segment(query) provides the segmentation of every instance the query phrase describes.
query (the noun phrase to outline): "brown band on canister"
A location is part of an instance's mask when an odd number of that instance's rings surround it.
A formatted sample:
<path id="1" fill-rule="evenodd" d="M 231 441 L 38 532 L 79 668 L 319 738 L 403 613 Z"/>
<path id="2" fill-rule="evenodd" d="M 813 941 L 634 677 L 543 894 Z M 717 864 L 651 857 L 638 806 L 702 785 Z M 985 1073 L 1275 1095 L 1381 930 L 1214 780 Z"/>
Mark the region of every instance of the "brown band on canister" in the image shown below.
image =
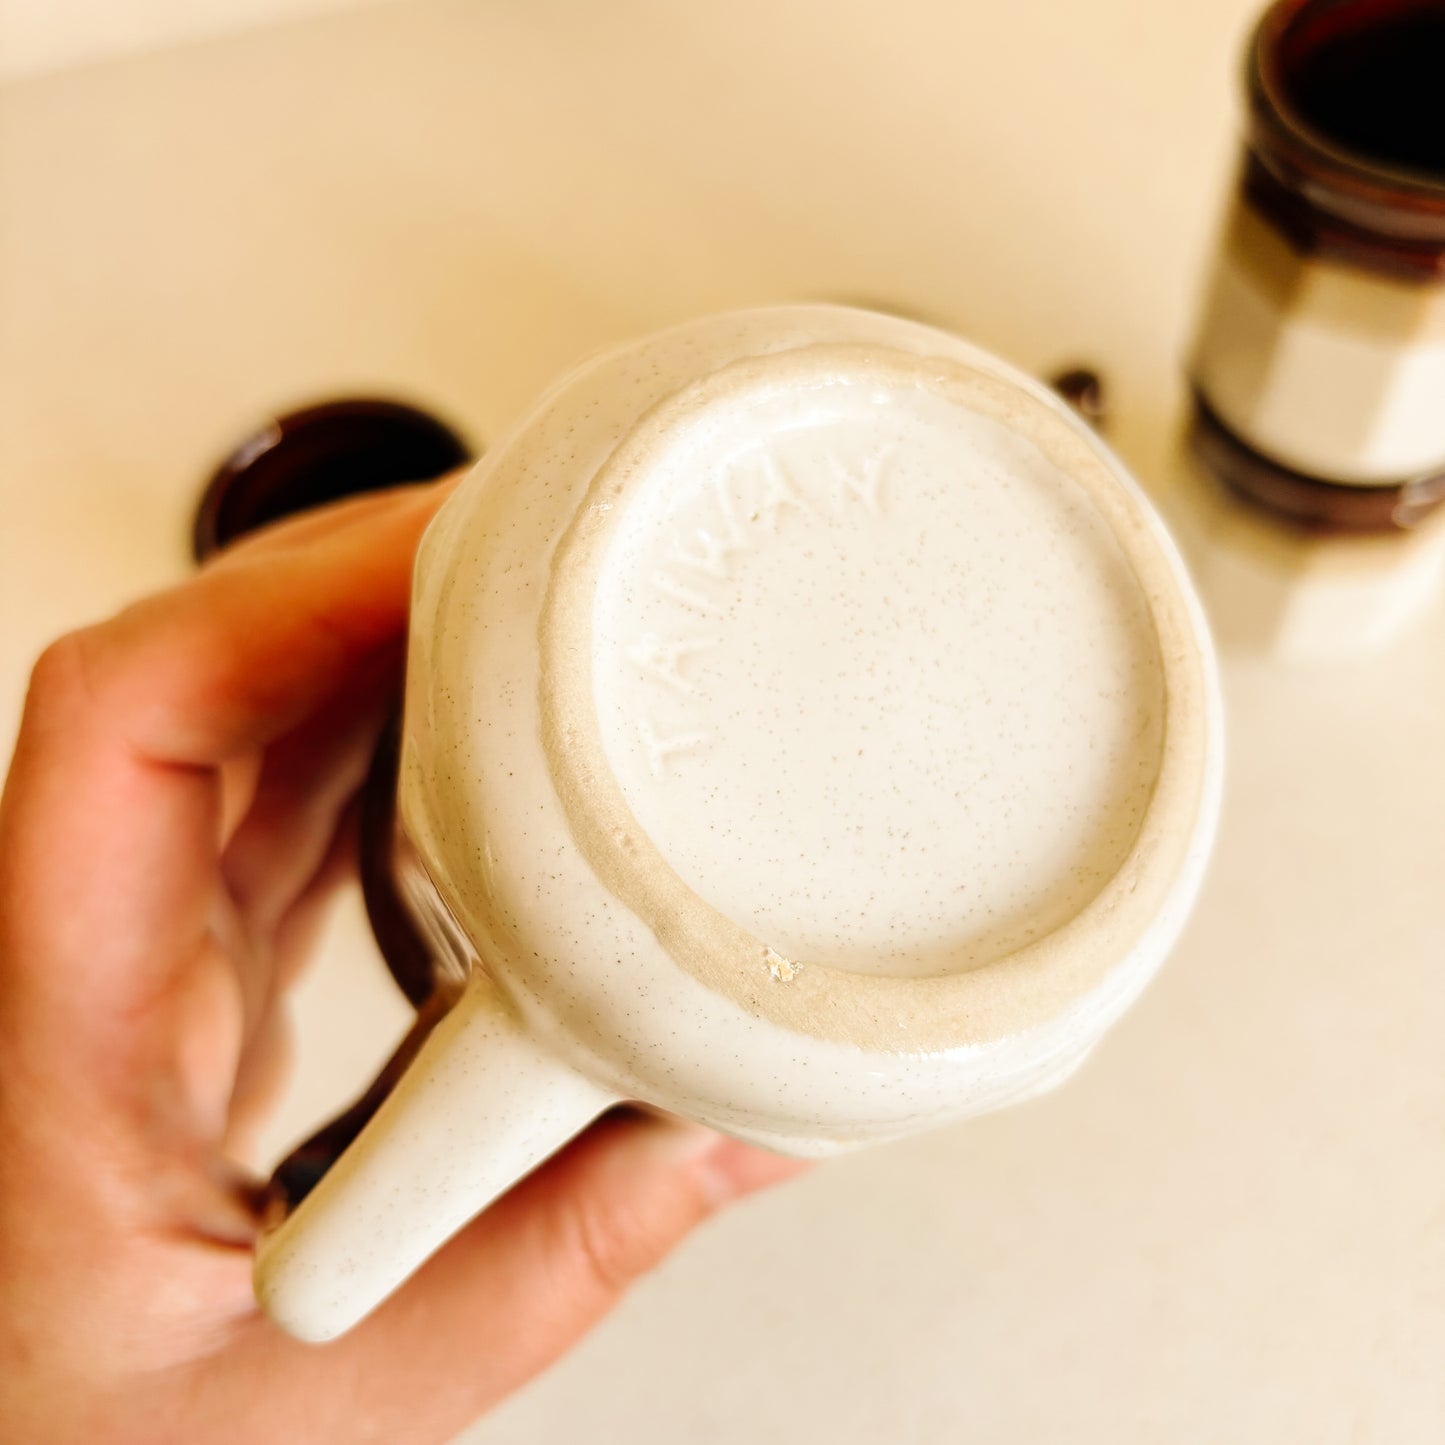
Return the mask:
<path id="1" fill-rule="evenodd" d="M 1227 427 L 1196 388 L 1193 393 L 1192 446 L 1210 471 L 1239 496 L 1275 516 L 1306 529 L 1324 533 L 1362 535 L 1410 531 L 1445 502 L 1445 471 L 1391 485 L 1365 486 L 1318 479 L 1284 466 L 1253 448 Z"/>
<path id="2" fill-rule="evenodd" d="M 1416 243 L 1380 234 L 1350 223 L 1313 202 L 1298 188 L 1298 183 L 1286 184 L 1255 150 L 1246 154 L 1240 187 L 1245 206 L 1275 229 L 1297 253 L 1332 260 L 1404 281 L 1427 282 L 1445 279 L 1445 243 L 1434 241 Z"/>

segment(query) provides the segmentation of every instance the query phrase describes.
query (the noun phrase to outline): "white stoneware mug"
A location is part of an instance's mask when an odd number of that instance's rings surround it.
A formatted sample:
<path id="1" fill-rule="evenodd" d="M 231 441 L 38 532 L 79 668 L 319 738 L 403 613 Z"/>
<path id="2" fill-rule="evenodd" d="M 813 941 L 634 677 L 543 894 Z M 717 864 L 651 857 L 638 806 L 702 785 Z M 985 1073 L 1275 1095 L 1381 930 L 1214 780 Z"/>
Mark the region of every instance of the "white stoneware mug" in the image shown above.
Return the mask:
<path id="1" fill-rule="evenodd" d="M 464 481 L 426 534 L 417 561 L 397 799 L 396 868 L 416 924 L 457 965 L 457 999 L 358 1138 L 257 1251 L 257 1296 L 286 1330 L 319 1341 L 348 1329 L 497 1194 L 617 1101 L 642 1101 L 787 1154 L 821 1156 L 924 1129 L 1027 1097 L 1064 1079 L 1145 985 L 1174 942 L 1197 890 L 1215 829 L 1223 731 L 1210 642 L 1176 552 L 1143 496 L 1097 437 L 1047 390 L 978 349 L 912 321 L 810 305 L 724 315 L 676 328 L 591 360 L 557 383 Z"/>

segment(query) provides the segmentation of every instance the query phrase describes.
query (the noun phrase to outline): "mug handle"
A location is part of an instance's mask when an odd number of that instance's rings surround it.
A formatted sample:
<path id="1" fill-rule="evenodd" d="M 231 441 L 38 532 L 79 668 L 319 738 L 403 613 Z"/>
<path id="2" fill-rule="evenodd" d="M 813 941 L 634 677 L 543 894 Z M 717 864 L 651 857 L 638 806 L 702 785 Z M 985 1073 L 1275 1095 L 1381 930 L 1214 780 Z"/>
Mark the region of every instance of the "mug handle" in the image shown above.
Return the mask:
<path id="1" fill-rule="evenodd" d="M 262 1235 L 256 1250 L 254 1281 L 257 1300 L 272 1320 L 294 1337 L 313 1343 L 333 1339 L 360 1321 L 456 1232 L 522 1176 L 620 1100 L 574 1071 L 529 1035 L 485 974 L 478 968 L 449 1012 L 436 1024 L 392 1091 L 357 1136 L 291 1213 Z"/>

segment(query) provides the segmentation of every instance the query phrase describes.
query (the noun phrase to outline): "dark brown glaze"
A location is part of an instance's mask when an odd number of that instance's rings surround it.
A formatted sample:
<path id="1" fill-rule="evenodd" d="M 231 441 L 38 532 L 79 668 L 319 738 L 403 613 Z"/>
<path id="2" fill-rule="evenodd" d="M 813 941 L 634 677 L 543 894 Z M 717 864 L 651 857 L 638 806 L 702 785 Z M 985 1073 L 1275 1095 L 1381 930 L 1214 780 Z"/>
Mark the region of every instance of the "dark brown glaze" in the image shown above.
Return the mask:
<path id="1" fill-rule="evenodd" d="M 1246 55 L 1246 84 L 1249 112 L 1244 188 L 1245 200 L 1301 250 L 1404 279 L 1427 281 L 1445 275 L 1445 128 L 1441 122 L 1439 76 L 1445 72 L 1445 5 L 1439 0 L 1280 0 L 1263 16 Z"/>
<path id="2" fill-rule="evenodd" d="M 277 417 L 235 448 L 208 481 L 193 522 L 193 554 L 199 562 L 242 535 L 281 518 L 346 497 L 399 485 L 433 480 L 473 460 L 473 449 L 452 427 L 416 407 L 380 398 L 353 398 L 322 403 Z"/>
<path id="3" fill-rule="evenodd" d="M 1352 152 L 1399 172 L 1425 179 L 1445 177 L 1445 127 L 1441 123 L 1441 75 L 1445 54 L 1445 5 L 1417 0 L 1364 4 L 1355 3 L 1304 12 L 1285 34 L 1279 59 L 1286 72 L 1295 109 L 1312 128 Z"/>
<path id="4" fill-rule="evenodd" d="M 1065 368 L 1051 375 L 1047 384 L 1096 430 L 1103 431 L 1107 421 L 1107 390 L 1099 372 L 1083 365 Z"/>
<path id="5" fill-rule="evenodd" d="M 443 964 L 425 938 L 405 900 L 396 864 L 398 836 L 396 806 L 401 726 L 399 714 L 392 719 L 380 737 L 362 793 L 358 866 L 361 888 L 369 922 L 379 948 L 398 987 L 416 1009 L 421 1010 L 437 992 Z"/>
<path id="6" fill-rule="evenodd" d="M 1196 390 L 1190 431 L 1193 448 L 1211 472 L 1246 501 L 1305 530 L 1328 534 L 1385 534 L 1410 531 L 1445 501 L 1445 471 L 1392 486 L 1365 486 L 1320 480 L 1280 465 L 1248 445 L 1230 430 Z"/>

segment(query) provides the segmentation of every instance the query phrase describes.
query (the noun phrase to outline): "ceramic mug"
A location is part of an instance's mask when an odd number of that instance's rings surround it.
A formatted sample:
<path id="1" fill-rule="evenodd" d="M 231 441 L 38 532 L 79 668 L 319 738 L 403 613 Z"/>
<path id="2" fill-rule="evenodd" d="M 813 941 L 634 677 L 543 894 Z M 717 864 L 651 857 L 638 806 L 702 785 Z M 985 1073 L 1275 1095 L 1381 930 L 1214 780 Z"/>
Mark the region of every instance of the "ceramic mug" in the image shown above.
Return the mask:
<path id="1" fill-rule="evenodd" d="M 320 1341 L 348 1329 L 495 1196 L 616 1102 L 641 1101 L 784 1153 L 822 1157 L 1028 1098 L 1065 1078 L 1138 994 L 1172 946 L 1196 893 L 1215 829 L 1222 770 L 1221 714 L 1210 641 L 1179 557 L 1146 500 L 1099 438 L 1053 394 L 981 350 L 918 323 L 844 308 L 805 305 L 723 315 L 670 330 L 591 360 L 555 384 L 460 485 L 428 530 L 417 557 L 389 868 L 401 908 L 434 957 L 444 1013 L 356 1139 L 257 1248 L 257 1298 L 294 1335 Z"/>

